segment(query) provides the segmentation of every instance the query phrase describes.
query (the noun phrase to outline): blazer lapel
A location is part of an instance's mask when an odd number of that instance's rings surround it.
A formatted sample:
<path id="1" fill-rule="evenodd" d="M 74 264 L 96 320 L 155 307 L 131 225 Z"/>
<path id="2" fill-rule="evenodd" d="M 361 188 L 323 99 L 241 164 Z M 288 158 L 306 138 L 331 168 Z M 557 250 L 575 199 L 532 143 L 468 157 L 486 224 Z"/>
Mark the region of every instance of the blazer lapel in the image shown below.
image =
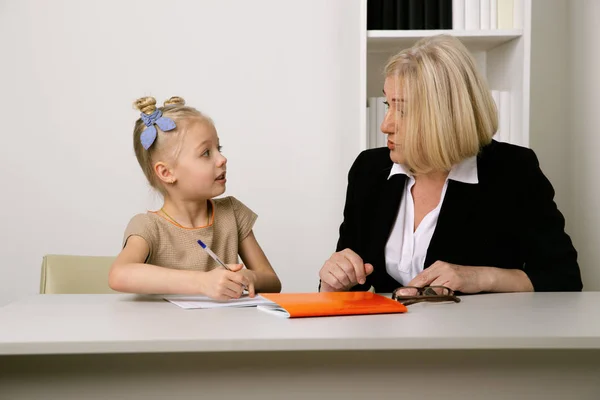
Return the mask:
<path id="1" fill-rule="evenodd" d="M 471 221 L 477 214 L 478 205 L 477 201 L 480 188 L 479 184 L 470 184 L 449 180 L 445 196 L 434 232 L 428 249 L 424 267 L 426 268 L 438 260 L 441 254 L 454 258 L 450 255 L 462 251 L 456 247 L 462 240 L 469 240 L 462 234 L 472 226 Z M 451 258 L 442 260 L 443 261 L 452 262 Z"/>

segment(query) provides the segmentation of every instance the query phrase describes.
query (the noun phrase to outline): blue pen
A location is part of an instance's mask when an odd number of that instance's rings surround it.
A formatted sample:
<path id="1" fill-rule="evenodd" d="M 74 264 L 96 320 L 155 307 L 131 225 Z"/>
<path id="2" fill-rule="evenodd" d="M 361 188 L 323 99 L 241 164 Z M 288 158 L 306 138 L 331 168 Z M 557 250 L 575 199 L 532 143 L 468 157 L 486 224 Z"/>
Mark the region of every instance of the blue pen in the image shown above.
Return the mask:
<path id="1" fill-rule="evenodd" d="M 205 244 L 200 240 L 197 240 L 198 244 L 209 254 L 209 256 L 223 267 L 228 270 L 231 271 L 231 269 Z M 247 289 L 246 285 L 243 285 L 243 289 L 248 290 Z"/>
<path id="2" fill-rule="evenodd" d="M 210 257 L 226 269 L 231 271 L 231 270 L 217 255 L 200 240 L 197 240 L 198 244 L 208 253 Z"/>

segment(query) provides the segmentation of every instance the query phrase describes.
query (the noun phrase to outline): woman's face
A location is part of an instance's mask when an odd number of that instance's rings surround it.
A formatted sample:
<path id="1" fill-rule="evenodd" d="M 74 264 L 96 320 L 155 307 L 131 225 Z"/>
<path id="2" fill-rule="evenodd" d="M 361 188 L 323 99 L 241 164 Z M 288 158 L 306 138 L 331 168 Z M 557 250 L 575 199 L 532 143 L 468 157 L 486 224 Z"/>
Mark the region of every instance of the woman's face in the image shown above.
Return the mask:
<path id="1" fill-rule="evenodd" d="M 384 86 L 384 93 L 386 100 L 387 110 L 383 121 L 380 128 L 382 132 L 388 136 L 387 146 L 390 150 L 390 158 L 394 163 L 403 164 L 405 160 L 403 150 L 405 124 L 403 123 L 404 111 L 404 104 L 403 91 L 399 84 L 397 76 L 390 76 L 385 79 Z"/>

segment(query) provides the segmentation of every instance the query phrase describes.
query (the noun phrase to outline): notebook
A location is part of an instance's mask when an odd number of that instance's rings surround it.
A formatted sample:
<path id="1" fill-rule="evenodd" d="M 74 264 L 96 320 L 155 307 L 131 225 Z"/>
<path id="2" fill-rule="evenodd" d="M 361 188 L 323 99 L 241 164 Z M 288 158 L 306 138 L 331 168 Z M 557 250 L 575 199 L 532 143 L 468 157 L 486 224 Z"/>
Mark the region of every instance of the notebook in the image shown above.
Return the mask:
<path id="1" fill-rule="evenodd" d="M 166 300 L 184 309 L 207 309 L 229 307 L 255 307 L 262 304 L 272 304 L 272 302 L 258 295 L 253 298 L 246 295 L 238 299 L 234 299 L 221 301 L 212 299 L 206 296 L 194 296 L 172 295 L 162 297 Z"/>
<path id="2" fill-rule="evenodd" d="M 259 310 L 286 318 L 318 317 L 331 316 L 378 314 L 399 313 L 407 312 L 406 306 L 392 299 L 370 292 L 325 292 L 321 293 L 268 293 L 260 294 L 263 298 L 272 302 L 271 304 L 260 304 L 256 306 Z"/>

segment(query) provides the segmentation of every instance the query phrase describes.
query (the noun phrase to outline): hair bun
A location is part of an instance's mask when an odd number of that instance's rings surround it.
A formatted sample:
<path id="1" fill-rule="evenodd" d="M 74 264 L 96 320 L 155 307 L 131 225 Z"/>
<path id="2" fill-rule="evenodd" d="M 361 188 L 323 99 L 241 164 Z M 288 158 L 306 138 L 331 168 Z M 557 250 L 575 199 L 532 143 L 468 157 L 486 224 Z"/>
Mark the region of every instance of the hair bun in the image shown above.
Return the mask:
<path id="1" fill-rule="evenodd" d="M 133 103 L 133 104 L 135 108 L 139 110 L 141 112 L 148 115 L 152 114 L 156 109 L 156 101 L 154 97 L 143 97 L 138 99 Z"/>
<path id="2" fill-rule="evenodd" d="M 164 102 L 164 106 L 173 105 L 185 105 L 185 101 L 182 97 L 174 96 Z"/>

